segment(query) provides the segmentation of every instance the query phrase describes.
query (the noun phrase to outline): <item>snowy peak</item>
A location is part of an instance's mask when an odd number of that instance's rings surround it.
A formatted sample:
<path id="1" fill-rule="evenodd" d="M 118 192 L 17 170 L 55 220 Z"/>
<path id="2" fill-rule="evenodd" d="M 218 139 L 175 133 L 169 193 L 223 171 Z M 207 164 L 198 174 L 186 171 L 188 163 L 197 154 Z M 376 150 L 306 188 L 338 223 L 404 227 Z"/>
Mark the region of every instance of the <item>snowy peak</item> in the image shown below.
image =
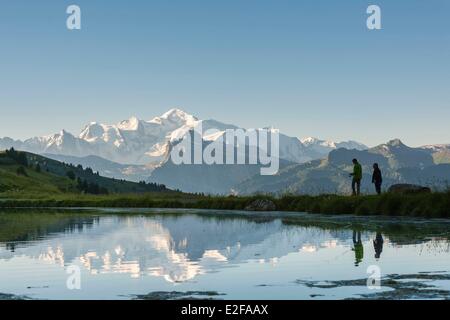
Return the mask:
<path id="1" fill-rule="evenodd" d="M 364 150 L 369 148 L 365 145 L 355 141 L 350 140 L 348 141 L 338 142 L 323 140 L 313 137 L 308 137 L 300 140 L 302 144 L 306 147 L 313 147 L 315 146 L 325 148 L 336 149 L 340 148 L 351 149 Z"/>
<path id="2" fill-rule="evenodd" d="M 434 151 L 438 151 L 444 149 L 450 149 L 450 144 L 438 144 L 434 145 L 427 145 L 420 147 L 423 149 L 429 149 Z"/>
<path id="3" fill-rule="evenodd" d="M 215 141 L 220 138 L 227 129 L 239 129 L 235 125 L 223 123 L 212 119 L 208 120 L 202 120 L 178 108 L 173 108 L 163 114 L 148 121 L 141 120 L 134 116 L 126 120 L 121 121 L 115 124 L 105 124 L 97 122 L 91 122 L 85 126 L 77 137 L 65 131 L 49 136 L 33 138 L 24 142 L 5 139 L 0 139 L 0 147 L 5 148 L 13 146 L 23 150 L 38 153 L 50 153 L 69 156 L 84 157 L 94 155 L 122 164 L 151 165 L 159 165 L 166 161 L 170 145 L 180 140 L 201 123 L 204 135 L 203 139 L 207 142 Z M 326 157 L 329 152 L 337 148 L 345 148 L 368 149 L 364 145 L 354 142 L 347 142 L 337 143 L 310 137 L 302 140 L 280 134 L 280 158 L 299 163 Z"/>
<path id="4" fill-rule="evenodd" d="M 371 149 L 383 154 L 386 155 L 393 153 L 404 152 L 414 148 L 411 148 L 407 146 L 399 139 L 393 139 L 384 144 L 379 145 Z"/>
<path id="5" fill-rule="evenodd" d="M 38 138 L 34 138 L 27 141 L 29 141 L 33 140 L 33 141 L 42 143 L 42 144 L 46 145 L 46 147 L 56 146 L 60 146 L 64 144 L 65 143 L 73 143 L 76 138 L 70 133 L 66 131 L 63 129 L 58 133 L 51 135 Z"/>
<path id="6" fill-rule="evenodd" d="M 91 141 L 103 135 L 105 131 L 104 127 L 100 124 L 96 122 L 92 122 L 86 126 L 85 127 L 81 132 L 79 136 L 79 138 L 87 141 Z"/>
<path id="7" fill-rule="evenodd" d="M 182 110 L 177 108 L 172 108 L 174 109 L 171 109 L 162 115 L 160 118 L 167 119 L 178 119 L 185 120 L 192 119 L 199 120 L 193 116 Z"/>
<path id="8" fill-rule="evenodd" d="M 394 139 L 387 142 L 386 146 L 391 147 L 406 147 L 405 143 L 404 145 L 403 142 L 399 139 Z"/>
<path id="9" fill-rule="evenodd" d="M 185 125 L 194 125 L 198 120 L 197 118 L 180 109 L 176 108 L 174 108 L 165 113 L 164 114 L 149 121 L 150 123 L 165 124 L 170 123 L 180 125 L 178 126 Z"/>
<path id="10" fill-rule="evenodd" d="M 317 138 L 313 137 L 308 137 L 300 140 L 305 147 L 316 146 L 314 145 L 318 146 L 330 148 L 336 148 L 336 143 L 331 141 L 321 140 Z"/>
<path id="11" fill-rule="evenodd" d="M 314 137 L 308 137 L 306 138 L 300 139 L 301 142 L 305 145 L 309 145 L 317 143 L 320 140 Z"/>
<path id="12" fill-rule="evenodd" d="M 112 125 L 102 124 L 96 122 L 92 122 L 85 127 L 78 137 L 91 145 L 97 150 L 95 155 L 103 157 L 124 164 L 149 164 L 156 165 L 163 161 L 167 153 L 168 145 L 175 135 L 181 138 L 199 122 L 197 118 L 180 109 L 172 109 L 162 115 L 149 121 L 140 120 L 135 116 Z"/>
<path id="13" fill-rule="evenodd" d="M 117 124 L 117 128 L 124 131 L 136 131 L 139 129 L 140 125 L 140 121 L 137 117 L 133 116 L 130 119 L 122 121 Z"/>

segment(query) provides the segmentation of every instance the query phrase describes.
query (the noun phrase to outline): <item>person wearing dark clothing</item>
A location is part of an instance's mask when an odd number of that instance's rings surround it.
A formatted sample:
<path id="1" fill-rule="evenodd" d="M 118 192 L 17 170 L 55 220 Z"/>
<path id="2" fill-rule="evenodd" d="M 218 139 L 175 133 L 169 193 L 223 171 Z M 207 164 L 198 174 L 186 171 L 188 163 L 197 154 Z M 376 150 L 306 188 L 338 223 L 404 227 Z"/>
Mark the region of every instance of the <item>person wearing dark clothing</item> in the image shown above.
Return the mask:
<path id="1" fill-rule="evenodd" d="M 352 182 L 352 187 L 353 195 L 360 195 L 360 191 L 362 176 L 362 167 L 357 160 L 358 159 L 353 159 L 353 161 L 352 161 L 354 166 L 353 171 L 354 172 L 349 175 L 353 177 Z"/>
<path id="2" fill-rule="evenodd" d="M 375 258 L 378 259 L 379 259 L 383 250 L 384 239 L 383 238 L 382 234 L 379 232 L 377 232 L 375 240 L 373 242 L 375 253 Z"/>
<path id="3" fill-rule="evenodd" d="M 373 172 L 372 178 L 372 182 L 375 186 L 375 187 L 377 194 L 381 194 L 382 178 L 382 174 L 377 163 L 376 162 L 373 166 L 374 171 Z"/>

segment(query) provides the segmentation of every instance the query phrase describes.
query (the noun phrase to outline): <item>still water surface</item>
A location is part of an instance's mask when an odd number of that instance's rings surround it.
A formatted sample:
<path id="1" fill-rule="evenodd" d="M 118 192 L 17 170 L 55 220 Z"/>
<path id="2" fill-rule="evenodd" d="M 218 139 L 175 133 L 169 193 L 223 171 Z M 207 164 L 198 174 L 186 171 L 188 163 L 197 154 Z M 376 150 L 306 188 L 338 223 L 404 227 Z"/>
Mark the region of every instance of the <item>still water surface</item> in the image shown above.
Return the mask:
<path id="1" fill-rule="evenodd" d="M 217 299 L 303 299 L 392 298 L 389 294 L 401 299 L 422 298 L 446 298 L 450 289 L 450 220 L 427 222 L 423 220 L 352 217 L 332 217 L 277 213 L 265 214 L 241 214 L 213 211 L 142 210 L 85 212 L 39 211 L 0 212 L 0 293 L 37 299 L 130 299 L 149 294 L 152 298 L 207 297 Z M 79 266 L 81 290 L 68 290 L 67 283 L 69 266 Z M 366 284 L 368 272 L 374 265 L 382 277 L 380 289 L 370 290 Z M 397 285 L 391 286 L 385 284 L 396 277 Z M 404 290 L 410 282 L 414 290 Z"/>

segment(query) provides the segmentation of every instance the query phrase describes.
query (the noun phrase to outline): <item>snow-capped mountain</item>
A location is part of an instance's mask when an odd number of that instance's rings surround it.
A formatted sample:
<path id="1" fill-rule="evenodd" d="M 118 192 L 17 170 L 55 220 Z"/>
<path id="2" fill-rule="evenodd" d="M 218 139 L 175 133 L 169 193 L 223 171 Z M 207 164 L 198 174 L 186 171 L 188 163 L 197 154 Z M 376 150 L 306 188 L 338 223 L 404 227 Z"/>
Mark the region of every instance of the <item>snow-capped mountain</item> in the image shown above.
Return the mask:
<path id="1" fill-rule="evenodd" d="M 302 144 L 306 147 L 315 150 L 320 153 L 329 152 L 332 150 L 342 148 L 352 150 L 350 149 L 362 150 L 369 149 L 366 145 L 355 141 L 349 140 L 351 141 L 338 142 L 322 140 L 313 137 L 309 137 L 301 140 Z"/>
<path id="2" fill-rule="evenodd" d="M 295 161 L 300 163 L 318 159 L 325 157 L 333 150 L 342 148 L 352 150 L 352 149 L 361 150 L 365 150 L 369 148 L 361 143 L 354 141 L 337 142 L 331 141 L 321 140 L 313 137 L 309 137 L 300 140 L 304 148 L 303 154 L 308 158 L 303 161 Z"/>
<path id="3" fill-rule="evenodd" d="M 423 146 L 421 149 L 431 154 L 436 164 L 449 164 L 450 162 L 450 144 L 440 144 L 438 145 L 431 145 Z"/>
<path id="4" fill-rule="evenodd" d="M 57 134 L 41 137 L 32 138 L 24 141 L 16 141 L 9 138 L 0 139 L 0 148 L 12 147 L 31 152 L 83 157 L 94 155 L 122 164 L 138 164 L 142 165 L 159 164 L 164 158 L 172 133 L 185 128 L 191 128 L 197 124 L 199 120 L 192 116 L 178 109 L 173 109 L 160 116 L 148 121 L 140 120 L 135 117 L 120 122 L 114 125 L 108 125 L 95 122 L 91 122 L 82 129 L 80 134 L 76 136 L 64 130 Z"/>
<path id="5" fill-rule="evenodd" d="M 172 109 L 166 113 L 149 121 L 140 120 L 135 117 L 122 121 L 115 125 L 108 125 L 92 122 L 83 129 L 77 138 L 87 143 L 96 150 L 89 150 L 90 154 L 100 156 L 122 164 L 159 164 L 164 160 L 168 150 L 168 145 L 174 132 L 187 128 L 192 128 L 198 124 L 199 120 L 193 116 L 186 113 L 178 109 Z"/>
<path id="6" fill-rule="evenodd" d="M 172 109 L 164 114 L 147 121 L 133 117 L 113 125 L 91 122 L 82 129 L 80 134 L 76 136 L 64 130 L 52 135 L 32 138 L 24 141 L 19 141 L 8 138 L 0 139 L 0 148 L 4 149 L 10 147 L 41 154 L 53 154 L 79 157 L 98 156 L 120 164 L 126 164 L 156 166 L 164 162 L 171 144 L 181 139 L 196 126 L 202 125 L 204 134 L 203 139 L 207 141 L 213 141 L 220 137 L 228 129 L 235 129 L 239 127 L 214 120 L 201 120 L 179 109 Z M 338 143 L 311 138 L 301 140 L 297 138 L 280 134 L 280 158 L 294 162 L 301 163 L 326 156 L 330 151 L 341 147 L 348 148 L 365 149 L 368 147 L 356 142 L 348 142 Z"/>
<path id="7" fill-rule="evenodd" d="M 422 147 L 422 149 L 426 149 L 434 152 L 446 150 L 449 150 L 450 148 L 450 144 L 438 144 L 434 145 L 427 145 Z"/>

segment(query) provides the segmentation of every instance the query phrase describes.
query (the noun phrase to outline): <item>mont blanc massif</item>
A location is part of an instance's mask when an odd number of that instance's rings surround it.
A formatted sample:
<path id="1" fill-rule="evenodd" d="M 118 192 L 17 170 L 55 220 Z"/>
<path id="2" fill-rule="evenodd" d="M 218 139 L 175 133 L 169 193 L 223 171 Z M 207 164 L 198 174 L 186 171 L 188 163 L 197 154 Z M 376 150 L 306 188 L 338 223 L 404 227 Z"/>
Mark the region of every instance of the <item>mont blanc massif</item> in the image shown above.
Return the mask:
<path id="1" fill-rule="evenodd" d="M 306 194 L 337 193 L 350 193 L 348 173 L 351 169 L 351 159 L 358 158 L 363 165 L 364 175 L 362 189 L 366 192 L 371 192 L 371 165 L 378 162 L 384 173 L 386 187 L 395 183 L 418 183 L 438 189 L 447 187 L 450 176 L 450 145 L 432 145 L 415 148 L 408 147 L 398 139 L 394 139 L 384 144 L 371 148 L 355 141 L 338 142 L 326 141 L 314 138 L 301 139 L 280 133 L 280 170 L 276 176 L 260 176 L 260 165 L 237 164 L 231 165 L 184 164 L 176 165 L 170 161 L 170 149 L 186 135 L 190 134 L 197 125 L 201 124 L 205 132 L 213 130 L 213 134 L 204 134 L 201 141 L 206 145 L 216 140 L 228 129 L 239 129 L 235 125 L 227 124 L 214 120 L 201 120 L 179 109 L 173 109 L 160 116 L 147 121 L 133 117 L 113 125 L 91 122 L 76 136 L 64 130 L 56 134 L 32 138 L 22 141 L 6 137 L 0 139 L 0 149 L 13 148 L 38 154 L 60 161 L 91 168 L 106 177 L 135 181 L 147 181 L 163 184 L 170 188 L 188 192 L 215 194 L 293 193 Z"/>

